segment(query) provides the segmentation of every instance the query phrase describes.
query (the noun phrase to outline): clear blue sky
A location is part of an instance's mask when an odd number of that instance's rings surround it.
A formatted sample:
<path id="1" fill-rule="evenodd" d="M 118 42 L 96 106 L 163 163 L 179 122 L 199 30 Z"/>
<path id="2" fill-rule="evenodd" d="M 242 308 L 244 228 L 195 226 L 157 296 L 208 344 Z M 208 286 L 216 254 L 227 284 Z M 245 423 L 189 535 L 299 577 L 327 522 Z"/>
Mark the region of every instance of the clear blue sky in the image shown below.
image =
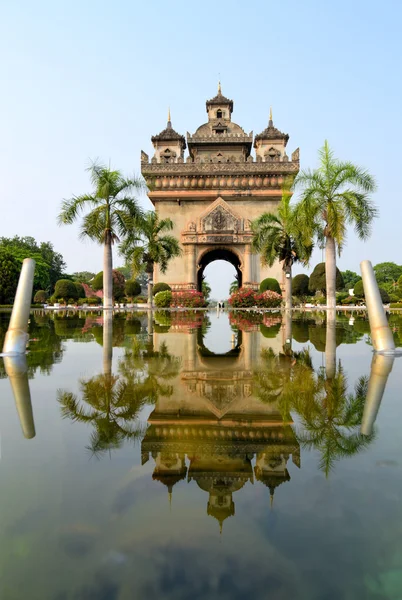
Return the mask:
<path id="1" fill-rule="evenodd" d="M 65 257 L 69 270 L 101 270 L 102 252 L 96 244 L 79 242 L 76 226 L 57 228 L 56 219 L 62 198 L 90 190 L 85 168 L 89 158 L 99 157 L 127 173 L 140 172 L 140 149 L 152 153 L 151 137 L 166 125 L 167 105 L 171 106 L 173 126 L 179 133 L 193 132 L 205 119 L 205 100 L 215 94 L 219 72 L 224 94 L 235 100 L 233 119 L 248 131 L 260 132 L 267 124 L 270 104 L 273 108 L 275 126 L 290 134 L 289 150 L 300 147 L 302 167 L 314 167 L 318 148 L 327 137 L 338 157 L 349 159 L 369 169 L 379 182 L 375 200 L 381 212 L 371 239 L 364 245 L 351 233 L 338 266 L 358 271 L 360 259 L 369 258 L 375 263 L 388 260 L 402 263 L 400 206 L 401 120 L 402 5 L 400 1 L 343 0 L 331 3 L 320 0 L 185 2 L 176 0 L 168 2 L 96 1 L 19 0 L 0 3 L 1 92 L 0 97 L 0 191 L 1 205 L 0 236 L 30 235 L 41 241 L 50 240 Z M 209 269 L 214 296 L 225 296 L 232 273 L 229 266 L 222 271 L 217 263 Z M 143 204 L 150 208 L 150 202 L 144 197 Z"/>

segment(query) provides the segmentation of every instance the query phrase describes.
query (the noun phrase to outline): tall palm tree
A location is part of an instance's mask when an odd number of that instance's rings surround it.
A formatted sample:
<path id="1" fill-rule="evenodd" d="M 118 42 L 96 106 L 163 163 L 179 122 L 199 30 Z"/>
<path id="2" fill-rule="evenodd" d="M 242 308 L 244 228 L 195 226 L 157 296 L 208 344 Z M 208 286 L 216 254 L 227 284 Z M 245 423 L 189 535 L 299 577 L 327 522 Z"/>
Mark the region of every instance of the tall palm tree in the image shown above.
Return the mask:
<path id="1" fill-rule="evenodd" d="M 359 238 L 364 240 L 369 237 L 373 220 L 378 213 L 370 198 L 370 194 L 374 192 L 376 188 L 375 180 L 368 172 L 349 162 L 343 162 L 335 158 L 326 140 L 324 145 L 319 151 L 319 168 L 313 171 L 309 170 L 300 172 L 295 181 L 295 188 L 301 188 L 301 196 L 297 209 L 297 215 L 304 231 L 316 236 L 319 242 L 326 250 L 326 281 L 327 307 L 334 311 L 336 307 L 336 250 L 340 255 L 346 239 L 346 229 L 348 225 L 353 225 Z"/>
<path id="2" fill-rule="evenodd" d="M 286 182 L 283 188 L 281 201 L 278 208 L 277 214 L 269 213 L 264 213 L 252 223 L 253 238 L 252 245 L 254 250 L 260 253 L 262 262 L 272 267 L 276 260 L 282 261 L 282 267 L 285 274 L 285 310 L 292 310 L 292 265 L 298 262 L 307 265 L 313 249 L 312 239 L 307 230 L 301 230 L 296 219 L 295 208 L 291 206 L 290 182 Z"/>
<path id="3" fill-rule="evenodd" d="M 174 226 L 173 222 L 170 218 L 160 219 L 157 213 L 153 211 L 149 211 L 143 215 L 140 222 L 138 231 L 133 230 L 131 235 L 126 238 L 121 244 L 120 249 L 126 258 L 133 266 L 133 270 L 137 272 L 145 268 L 148 278 L 148 301 L 150 308 L 152 304 L 153 274 L 155 265 L 158 265 L 162 273 L 166 272 L 169 261 L 173 258 L 181 255 L 181 250 L 179 242 L 174 236 L 166 233 L 172 230 Z"/>
<path id="4" fill-rule="evenodd" d="M 82 239 L 88 238 L 103 245 L 104 249 L 103 270 L 103 305 L 105 309 L 113 309 L 112 274 L 112 244 L 125 238 L 137 224 L 142 213 L 132 192 L 139 192 L 145 189 L 145 185 L 141 180 L 134 178 L 128 179 L 123 177 L 120 171 L 111 169 L 97 162 L 93 162 L 88 168 L 93 188 L 92 193 L 76 196 L 63 200 L 61 210 L 58 219 L 58 224 L 72 224 L 81 214 L 86 212 L 82 221 L 80 235 Z"/>

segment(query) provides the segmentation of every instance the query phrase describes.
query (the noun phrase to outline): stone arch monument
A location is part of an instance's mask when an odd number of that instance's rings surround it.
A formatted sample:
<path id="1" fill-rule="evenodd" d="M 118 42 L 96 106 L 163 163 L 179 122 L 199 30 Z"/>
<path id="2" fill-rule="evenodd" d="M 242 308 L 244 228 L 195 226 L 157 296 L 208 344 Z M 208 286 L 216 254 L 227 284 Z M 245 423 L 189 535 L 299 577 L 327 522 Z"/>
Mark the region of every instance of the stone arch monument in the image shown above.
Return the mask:
<path id="1" fill-rule="evenodd" d="M 173 290 L 201 289 L 203 272 L 206 266 L 215 260 L 226 260 L 234 266 L 241 286 L 257 289 L 261 280 L 267 277 L 274 277 L 283 284 L 283 273 L 279 263 L 270 268 L 261 264 L 260 257 L 251 251 L 251 221 L 265 212 L 275 212 L 281 197 L 281 185 L 286 177 L 295 176 L 299 169 L 299 149 L 292 153 L 290 161 L 286 153 L 286 147 L 289 137 L 274 127 L 271 112 L 267 129 L 254 137 L 252 131 L 248 134 L 231 120 L 233 101 L 223 96 L 219 84 L 217 96 L 206 102 L 208 121 L 199 127 L 193 135 L 187 132 L 187 139 L 172 128 L 169 111 L 167 127 L 160 133 L 151 138 L 154 149 L 154 155 L 151 160 L 145 152 L 141 151 L 141 170 L 150 190 L 148 195 L 161 218 L 170 217 L 174 224 L 173 234 L 181 241 L 183 251 L 182 256 L 171 261 L 166 273 L 162 274 L 156 265 L 154 275 L 154 282 L 163 281 L 169 284 Z M 188 145 L 189 154 L 185 159 L 185 151 Z M 253 145 L 255 150 L 255 158 L 251 153 Z"/>

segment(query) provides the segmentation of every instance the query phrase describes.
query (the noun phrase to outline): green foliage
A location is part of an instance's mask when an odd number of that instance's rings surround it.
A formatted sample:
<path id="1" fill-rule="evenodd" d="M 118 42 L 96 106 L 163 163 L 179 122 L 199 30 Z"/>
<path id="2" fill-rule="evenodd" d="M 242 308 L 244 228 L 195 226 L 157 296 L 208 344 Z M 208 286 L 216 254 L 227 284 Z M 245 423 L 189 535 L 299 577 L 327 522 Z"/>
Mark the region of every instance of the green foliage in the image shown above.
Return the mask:
<path id="1" fill-rule="evenodd" d="M 95 273 L 94 273 L 87 271 L 84 271 L 80 272 L 76 272 L 72 274 L 72 276 L 73 280 L 82 283 L 90 284 L 90 281 L 95 277 Z"/>
<path id="2" fill-rule="evenodd" d="M 326 276 L 325 263 L 323 262 L 317 264 L 310 276 L 309 283 L 309 291 L 314 294 L 319 291 L 325 294 L 326 292 Z M 340 290 L 344 288 L 344 283 L 341 272 L 336 267 L 336 290 Z"/>
<path id="3" fill-rule="evenodd" d="M 300 229 L 295 210 L 291 203 L 292 196 L 290 192 L 292 180 L 285 180 L 282 189 L 282 197 L 276 213 L 264 213 L 252 223 L 253 238 L 252 243 L 253 249 L 261 254 L 262 262 L 271 266 L 278 260 L 282 263 L 284 272 L 290 270 L 293 264 L 299 262 L 307 265 L 313 248 L 312 239 L 307 229 Z"/>
<path id="4" fill-rule="evenodd" d="M 356 297 L 352 296 L 347 296 L 341 300 L 341 304 L 344 305 L 354 305 L 356 302 Z"/>
<path id="5" fill-rule="evenodd" d="M 390 304 L 390 308 L 398 309 L 402 309 L 402 302 L 391 302 Z"/>
<path id="6" fill-rule="evenodd" d="M 132 298 L 139 295 L 141 292 L 141 285 L 135 280 L 129 280 L 125 282 L 125 292 L 127 297 Z"/>
<path id="7" fill-rule="evenodd" d="M 281 289 L 278 281 L 274 278 L 265 278 L 260 284 L 260 292 L 264 292 L 269 290 L 281 294 Z"/>
<path id="8" fill-rule="evenodd" d="M 305 274 L 298 274 L 293 278 L 292 283 L 292 293 L 296 296 L 301 297 L 309 295 L 309 277 Z"/>
<path id="9" fill-rule="evenodd" d="M 229 291 L 230 295 L 231 295 L 239 289 L 239 283 L 238 279 L 236 279 L 230 284 L 230 288 Z"/>
<path id="10" fill-rule="evenodd" d="M 95 276 L 91 283 L 91 287 L 94 291 L 98 291 L 103 290 L 103 270 L 96 275 Z"/>
<path id="11" fill-rule="evenodd" d="M 379 285 L 396 282 L 402 275 L 402 267 L 392 262 L 384 262 L 378 264 L 373 267 L 375 273 L 376 279 Z"/>
<path id="12" fill-rule="evenodd" d="M 157 293 L 164 291 L 171 291 L 171 287 L 166 283 L 162 282 L 157 282 L 153 287 L 153 293 L 154 297 Z"/>
<path id="13" fill-rule="evenodd" d="M 205 299 L 208 302 L 211 292 L 211 288 L 209 284 L 204 280 L 202 283 L 202 292 Z"/>
<path id="14" fill-rule="evenodd" d="M 337 304 L 338 304 L 342 303 L 343 300 L 349 297 L 349 294 L 346 292 L 338 292 L 336 295 L 336 300 Z"/>
<path id="15" fill-rule="evenodd" d="M 118 301 L 125 295 L 125 280 L 123 274 L 117 270 L 113 269 L 112 273 L 113 291 L 113 298 Z M 100 271 L 95 277 L 91 284 L 92 289 L 95 291 L 103 290 L 103 271 Z"/>
<path id="16" fill-rule="evenodd" d="M 379 290 L 382 302 L 384 303 L 382 304 L 388 304 L 390 301 L 389 295 L 384 289 L 380 287 Z"/>
<path id="17" fill-rule="evenodd" d="M 126 237 L 120 245 L 120 251 L 129 263 L 131 263 L 133 272 L 137 273 L 145 270 L 147 274 L 152 274 L 154 265 L 158 264 L 161 272 L 165 274 L 168 264 L 172 258 L 180 256 L 182 251 L 178 240 L 173 236 L 165 232 L 173 230 L 174 224 L 170 218 L 160 219 L 158 214 L 154 211 L 150 211 L 142 215 L 138 222 L 138 229 L 132 228 Z"/>
<path id="18" fill-rule="evenodd" d="M 78 300 L 78 305 L 81 306 L 85 305 L 92 306 L 100 305 L 102 303 L 102 299 L 99 297 L 95 296 L 91 296 L 86 298 L 82 298 Z"/>
<path id="19" fill-rule="evenodd" d="M 78 293 L 75 284 L 70 280 L 65 279 L 61 279 L 56 282 L 54 296 L 58 299 L 66 299 L 71 298 L 77 301 L 78 297 Z"/>
<path id="20" fill-rule="evenodd" d="M 354 295 L 358 298 L 364 298 L 364 291 L 363 282 L 361 279 L 355 284 L 354 289 Z"/>
<path id="21" fill-rule="evenodd" d="M 19 261 L 20 266 L 25 258 L 32 258 L 36 261 L 36 265 L 34 277 L 34 291 L 41 289 L 49 290 L 54 288 L 56 281 L 61 278 L 64 273 L 66 265 L 61 254 L 54 251 L 52 243 L 48 242 L 43 242 L 38 244 L 34 238 L 28 236 L 24 237 L 15 236 L 11 238 L 0 237 L 0 248 L 8 251 Z"/>
<path id="22" fill-rule="evenodd" d="M 74 282 L 75 288 L 76 286 L 77 296 L 79 298 L 85 298 L 85 291 L 83 285 L 78 282 Z"/>
<path id="23" fill-rule="evenodd" d="M 156 294 L 155 299 L 155 305 L 159 308 L 166 308 L 170 307 L 172 300 L 172 292 L 169 290 L 164 290 L 166 291 L 161 291 Z"/>
<path id="24" fill-rule="evenodd" d="M 313 300 L 315 301 L 317 305 L 326 305 L 327 301 L 326 297 L 324 296 L 320 296 L 318 297 L 317 297 Z"/>
<path id="25" fill-rule="evenodd" d="M 123 274 L 124 278 L 127 280 L 131 280 L 132 278 L 132 270 L 130 266 L 129 265 L 125 265 L 121 267 L 117 267 L 116 270 Z"/>
<path id="26" fill-rule="evenodd" d="M 34 303 L 43 304 L 47 302 L 48 296 L 47 292 L 43 290 L 38 290 L 35 295 L 34 298 Z"/>
<path id="27" fill-rule="evenodd" d="M 20 262 L 14 257 L 12 253 L 4 249 L 0 249 L 0 304 L 8 304 L 13 302 L 18 282 L 20 271 Z"/>
<path id="28" fill-rule="evenodd" d="M 348 270 L 341 272 L 343 278 L 345 291 L 346 290 L 353 289 L 353 288 L 357 281 L 361 279 L 360 275 L 352 271 Z"/>

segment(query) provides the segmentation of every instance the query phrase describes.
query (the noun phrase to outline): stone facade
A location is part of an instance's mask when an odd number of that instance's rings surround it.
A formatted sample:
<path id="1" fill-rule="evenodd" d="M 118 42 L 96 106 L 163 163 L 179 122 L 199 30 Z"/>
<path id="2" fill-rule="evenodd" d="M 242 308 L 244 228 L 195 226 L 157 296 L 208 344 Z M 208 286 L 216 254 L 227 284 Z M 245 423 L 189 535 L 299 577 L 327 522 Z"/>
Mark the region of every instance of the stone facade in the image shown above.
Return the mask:
<path id="1" fill-rule="evenodd" d="M 223 96 L 219 85 L 218 94 L 206 103 L 208 121 L 199 127 L 193 135 L 187 132 L 187 143 L 189 154 L 185 157 L 186 139 L 174 130 L 169 117 L 166 129 L 151 138 L 155 152 L 151 160 L 145 152 L 141 151 L 141 170 L 149 188 L 149 197 L 161 218 L 170 217 L 174 224 L 173 234 L 181 241 L 183 251 L 182 256 L 171 261 L 166 273 L 162 274 L 156 265 L 154 275 L 154 282 L 164 281 L 176 290 L 200 288 L 204 269 L 212 260 L 223 259 L 231 263 L 236 269 L 242 286 L 256 288 L 264 277 L 274 277 L 282 283 L 283 273 L 279 263 L 270 268 L 261 264 L 260 257 L 251 251 L 251 222 L 263 213 L 276 211 L 281 195 L 281 187 L 285 179 L 295 176 L 299 170 L 299 149 L 292 153 L 290 160 L 286 153 L 286 147 L 289 137 L 274 127 L 271 113 L 267 129 L 254 137 L 252 131 L 248 134 L 238 125 L 231 120 L 233 101 Z M 251 155 L 253 140 L 256 157 Z"/>

